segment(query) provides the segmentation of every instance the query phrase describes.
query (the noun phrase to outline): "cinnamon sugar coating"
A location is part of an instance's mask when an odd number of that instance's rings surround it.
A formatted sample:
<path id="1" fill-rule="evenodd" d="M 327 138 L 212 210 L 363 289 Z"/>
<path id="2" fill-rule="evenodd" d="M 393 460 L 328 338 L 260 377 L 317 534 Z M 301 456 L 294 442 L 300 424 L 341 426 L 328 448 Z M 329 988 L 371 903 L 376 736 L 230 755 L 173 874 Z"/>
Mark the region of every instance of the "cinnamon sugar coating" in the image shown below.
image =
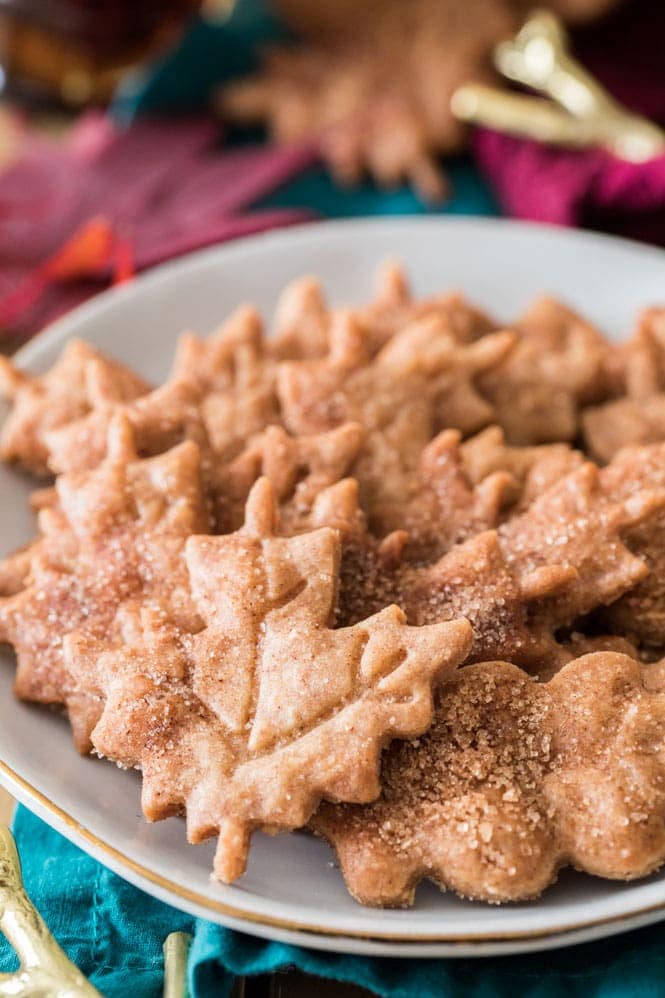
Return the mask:
<path id="1" fill-rule="evenodd" d="M 405 530 L 409 536 L 409 557 L 418 561 L 432 562 L 458 543 L 480 532 L 497 526 L 514 487 L 514 480 L 510 473 L 501 471 L 489 473 L 474 484 L 467 473 L 461 453 L 459 432 L 455 430 L 444 430 L 423 450 L 409 488 L 400 505 L 385 508 L 382 516 L 373 519 L 381 535 L 397 530 Z"/>
<path id="2" fill-rule="evenodd" d="M 251 306 L 241 306 L 213 336 L 201 341 L 192 336 L 181 337 L 173 369 L 173 376 L 194 381 L 202 391 L 201 411 L 206 432 L 215 456 L 226 461 L 236 455 L 250 436 L 272 423 L 279 421 L 279 409 L 275 393 L 275 362 L 268 342 L 264 337 L 262 320 Z"/>
<path id="3" fill-rule="evenodd" d="M 556 639 L 558 630 L 572 626 L 578 618 L 612 603 L 649 578 L 648 553 L 628 544 L 627 538 L 642 530 L 648 535 L 659 527 L 665 507 L 665 490 L 659 486 L 642 488 L 640 482 L 620 488 L 589 462 L 557 481 L 520 514 L 508 519 L 500 526 L 452 544 L 432 563 L 411 560 L 407 533 L 396 531 L 379 542 L 369 534 L 362 520 L 347 515 L 348 530 L 344 537 L 339 615 L 344 623 L 354 622 L 370 609 L 375 612 L 392 601 L 403 607 L 410 621 L 418 625 L 465 615 L 474 627 L 473 660 L 503 657 L 539 674 L 547 674 L 569 658 Z"/>
<path id="4" fill-rule="evenodd" d="M 34 540 L 0 561 L 0 597 L 6 597 L 18 594 L 30 584 L 34 567 L 44 560 L 63 565 L 70 564 L 76 553 L 77 547 L 76 538 L 57 501 L 52 501 L 40 508 L 38 522 L 40 533 Z"/>
<path id="5" fill-rule="evenodd" d="M 663 309 L 645 312 L 633 341 L 616 347 L 562 303 L 543 298 L 506 330 L 455 293 L 415 298 L 399 265 L 386 264 L 367 305 L 331 306 L 316 278 L 300 278 L 284 290 L 267 334 L 255 308 L 242 305 L 210 338 L 181 337 L 170 379 L 150 392 L 137 376 L 80 343 L 69 347 L 51 373 L 32 379 L 4 363 L 0 372 L 16 401 L 4 431 L 5 455 L 57 480 L 31 497 L 39 528 L 35 540 L 0 563 L 0 639 L 16 648 L 18 696 L 67 707 L 77 746 L 142 770 L 144 811 L 150 821 L 185 813 L 192 842 L 218 836 L 216 876 L 230 882 L 243 872 L 252 832 L 301 828 L 322 800 L 370 807 L 324 805 L 314 822 L 338 846 L 353 893 L 370 903 L 407 903 L 422 875 L 486 901 L 537 895 L 566 863 L 606 876 L 639 876 L 662 861 L 660 734 L 665 642 L 665 442 L 615 450 L 619 442 L 641 436 L 608 421 L 606 442 L 591 434 L 597 412 L 660 398 L 665 384 Z M 385 794 L 378 802 L 380 753 L 393 738 L 414 738 L 430 725 L 433 689 L 438 703 L 434 727 L 420 742 L 387 749 Z M 609 458 L 605 468 L 588 460 L 576 444 Z M 608 813 L 607 846 L 593 821 Z"/>
<path id="6" fill-rule="evenodd" d="M 214 335 L 203 341 L 189 333 L 180 339 L 172 377 L 164 384 L 133 403 L 122 406 L 100 408 L 47 434 L 50 466 L 58 472 L 84 471 L 96 467 L 105 455 L 109 423 L 120 412 L 130 422 L 140 456 L 157 455 L 185 440 L 193 441 L 199 448 L 205 485 L 218 532 L 239 527 L 250 486 L 262 472 L 262 465 L 276 483 L 281 500 L 293 489 L 289 510 L 283 509 L 284 515 L 297 519 L 322 487 L 338 481 L 350 466 L 359 448 L 361 427 L 342 426 L 328 434 L 304 436 L 293 439 L 279 425 L 277 403 L 273 388 L 275 366 L 271 346 L 263 339 L 262 324 L 255 310 L 242 306 Z"/>
<path id="7" fill-rule="evenodd" d="M 390 529 L 383 521 L 404 504 L 418 487 L 417 468 L 423 448 L 441 428 L 456 426 L 469 433 L 490 421 L 493 411 L 474 386 L 481 372 L 496 364 L 513 347 L 514 335 L 505 331 L 487 335 L 470 344 L 460 344 L 451 333 L 447 322 L 439 316 L 431 316 L 408 325 L 393 335 L 374 357 L 369 354 L 362 325 L 354 314 L 339 312 L 331 329 L 329 354 L 321 360 L 281 363 L 277 377 L 277 387 L 284 423 L 293 434 L 326 431 L 350 420 L 360 422 L 365 429 L 363 445 L 353 470 L 360 483 L 362 502 L 372 525 L 380 533 Z"/>
<path id="8" fill-rule="evenodd" d="M 366 802 L 379 794 L 378 765 L 381 748 L 394 737 L 410 737 L 425 730 L 431 721 L 431 683 L 465 658 L 471 643 L 471 628 L 465 620 L 419 628 L 408 627 L 403 613 L 394 605 L 352 627 L 332 629 L 341 548 L 338 531 L 326 527 L 291 538 L 274 536 L 278 516 L 273 491 L 265 478 L 252 488 L 242 530 L 224 537 L 191 537 L 185 550 L 194 601 L 205 626 L 195 635 L 181 636 L 162 620 L 143 614 L 128 629 L 127 642 L 111 643 L 97 637 L 70 636 L 66 643 L 67 665 L 86 687 L 91 681 L 102 691 L 103 713 L 91 737 L 97 751 L 121 763 L 143 769 L 143 808 L 150 821 L 185 811 L 190 842 L 218 835 L 215 874 L 227 883 L 243 873 L 252 831 L 260 826 L 273 831 L 303 826 L 322 798 Z"/>
<path id="9" fill-rule="evenodd" d="M 505 360 L 483 376 L 480 383 L 482 392 L 494 406 L 496 420 L 503 428 L 510 443 L 524 445 L 574 440 L 577 434 L 582 406 L 602 400 L 607 394 L 604 359 L 607 352 L 607 345 L 599 331 L 584 319 L 555 299 L 545 297 L 536 301 L 515 324 L 520 340 Z"/>
<path id="10" fill-rule="evenodd" d="M 602 620 L 611 630 L 624 635 L 651 649 L 662 649 L 665 645 L 665 510 L 653 519 L 635 524 L 625 535 L 627 544 L 645 563 L 649 571 L 645 578 L 609 607 L 602 615 Z M 629 448 L 619 453 L 607 467 L 601 470 L 600 474 L 606 488 L 628 499 L 642 487 L 665 488 L 665 443 Z"/>
<path id="11" fill-rule="evenodd" d="M 119 407 L 134 428 L 139 452 L 145 456 L 157 454 L 188 438 L 220 460 L 229 460 L 241 450 L 247 438 L 278 419 L 274 391 L 274 361 L 269 357 L 260 317 L 251 306 L 242 306 L 206 341 L 191 334 L 183 334 L 178 343 L 171 376 L 166 383 L 133 404 Z M 108 425 L 118 407 L 101 406 L 81 419 L 73 421 L 49 435 L 50 466 L 57 473 L 94 467 L 104 455 Z"/>
<path id="12" fill-rule="evenodd" d="M 207 438 L 200 411 L 201 391 L 197 385 L 187 380 L 174 378 L 131 403 L 98 407 L 84 416 L 48 432 L 45 437 L 49 453 L 49 466 L 56 475 L 88 471 L 97 467 L 106 455 L 109 427 L 114 418 L 120 415 L 128 421 L 133 430 L 138 452 L 145 457 L 157 455 L 185 440 L 192 440 L 203 449 L 207 447 Z"/>
<path id="13" fill-rule="evenodd" d="M 31 376 L 21 371 L 6 358 L 0 355 L 0 395 L 11 403 L 12 408 L 0 435 L 0 459 L 17 463 L 36 475 L 49 475 L 49 449 L 45 438 L 48 431 L 69 423 L 100 407 L 133 399 L 146 393 L 150 388 L 143 380 L 123 365 L 106 357 L 84 342 L 74 340 L 67 344 L 55 365 L 45 375 Z"/>
<path id="14" fill-rule="evenodd" d="M 397 261 L 387 260 L 377 267 L 373 298 L 367 305 L 353 306 L 353 315 L 362 330 L 363 346 L 369 356 L 373 356 L 398 332 L 410 323 L 436 316 L 446 324 L 450 334 L 458 343 L 468 343 L 498 328 L 498 324 L 457 292 L 443 292 L 424 299 L 414 297 L 405 271 Z M 280 295 L 273 320 L 269 343 L 272 354 L 281 360 L 313 360 L 325 357 L 330 348 L 330 332 L 338 311 L 328 305 L 323 288 L 316 278 L 308 276 L 292 281 Z"/>
<path id="15" fill-rule="evenodd" d="M 217 502 L 220 510 L 221 532 L 230 532 L 242 526 L 246 501 L 253 485 L 260 477 L 268 477 L 274 489 L 279 507 L 280 532 L 289 535 L 319 525 L 324 525 L 323 505 L 326 501 L 322 493 L 339 483 L 350 470 L 361 444 L 363 431 L 358 423 L 347 423 L 326 433 L 292 436 L 279 426 L 272 426 L 249 440 L 245 450 L 218 475 Z M 334 526 L 343 512 L 342 503 L 331 515 L 330 525 Z"/>
<path id="16" fill-rule="evenodd" d="M 414 297 L 405 269 L 396 261 L 386 260 L 377 269 L 375 277 L 374 298 L 369 304 L 355 309 L 355 315 L 362 325 L 364 344 L 369 354 L 374 355 L 398 332 L 407 325 L 428 318 L 437 318 L 444 323 L 453 339 L 460 344 L 469 343 L 499 328 L 498 323 L 471 303 L 461 293 L 448 291 L 423 298 Z"/>
<path id="17" fill-rule="evenodd" d="M 410 620 L 420 624 L 453 618 L 462 613 L 473 625 L 474 641 L 470 661 L 486 660 L 488 656 L 502 654 L 535 672 L 551 668 L 559 661 L 559 647 L 554 636 L 555 629 L 550 622 L 538 619 L 537 611 L 550 599 L 572 587 L 577 579 L 575 569 L 564 563 L 543 566 L 532 573 L 515 568 L 508 559 L 497 531 L 487 531 L 453 548 L 434 565 L 419 571 L 406 568 L 401 574 L 399 596 Z"/>
<path id="18" fill-rule="evenodd" d="M 191 599 L 183 550 L 188 535 L 208 528 L 209 522 L 201 480 L 197 447 L 189 441 L 155 459 L 138 460 L 129 423 L 120 416 L 110 426 L 107 459 L 94 471 L 60 476 L 56 484 L 59 504 L 40 513 L 41 537 L 22 589 L 0 600 L 0 639 L 12 645 L 17 655 L 16 693 L 22 699 L 67 705 L 78 747 L 87 749 L 90 727 L 99 710 L 86 689 L 78 686 L 68 674 L 63 657 L 63 642 L 73 632 L 95 635 L 109 634 L 120 607 L 127 601 L 159 606 L 171 621 L 187 631 L 201 625 Z"/>
<path id="19" fill-rule="evenodd" d="M 620 397 L 585 410 L 582 420 L 585 444 L 591 455 L 599 461 L 609 461 L 622 447 L 655 443 L 665 440 L 665 307 L 645 309 L 640 316 L 635 334 L 627 343 L 618 345 L 609 355 L 607 366 L 613 382 L 614 393 Z"/>
<path id="20" fill-rule="evenodd" d="M 524 510 L 539 496 L 560 479 L 580 466 L 584 460 L 584 455 L 565 443 L 554 443 L 537 446 L 512 446 L 508 444 L 503 429 L 497 425 L 489 427 L 460 444 L 460 457 L 466 474 L 472 485 L 478 485 L 491 474 L 502 472 L 510 476 L 513 488 L 507 488 L 504 497 L 505 511 L 511 513 Z"/>
<path id="21" fill-rule="evenodd" d="M 576 571 L 576 581 L 540 605 L 538 617 L 554 627 L 561 626 L 597 606 L 609 604 L 647 577 L 649 569 L 645 559 L 631 551 L 625 540 L 635 529 L 655 530 L 665 508 L 665 490 L 656 483 L 643 488 L 638 484 L 630 490 L 615 489 L 594 464 L 587 463 L 557 483 L 534 502 L 525 513 L 506 522 L 499 531 L 508 560 L 520 573 L 536 572 L 554 562 L 566 564 Z"/>
<path id="22" fill-rule="evenodd" d="M 435 719 L 428 733 L 416 741 L 392 745 L 382 758 L 382 797 L 368 806 L 323 804 L 310 826 L 329 841 L 336 851 L 349 892 L 365 905 L 413 905 L 416 885 L 424 877 L 465 897 L 497 903 L 535 898 L 554 880 L 560 867 L 568 865 L 600 877 L 628 880 L 651 873 L 665 861 L 665 695 L 645 688 L 639 664 L 626 656 L 608 652 L 584 656 L 566 665 L 548 684 L 538 684 L 514 666 L 504 662 L 485 662 L 462 670 L 447 679 L 439 690 Z"/>

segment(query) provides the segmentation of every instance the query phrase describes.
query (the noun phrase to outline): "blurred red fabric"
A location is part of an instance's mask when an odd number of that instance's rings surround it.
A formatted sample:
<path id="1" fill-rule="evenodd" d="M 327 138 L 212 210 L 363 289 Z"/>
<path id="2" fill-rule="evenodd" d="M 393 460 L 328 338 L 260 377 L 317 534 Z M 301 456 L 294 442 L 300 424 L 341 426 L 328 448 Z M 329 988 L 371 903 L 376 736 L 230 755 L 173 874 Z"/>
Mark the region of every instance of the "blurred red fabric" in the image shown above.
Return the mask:
<path id="1" fill-rule="evenodd" d="M 89 113 L 80 120 L 65 141 L 54 141 L 28 134 L 23 156 L 0 176 L 0 312 L 4 331 L 26 336 L 99 289 L 112 277 L 119 259 L 116 251 L 105 261 L 93 254 L 88 272 L 77 272 L 75 281 L 65 280 L 54 265 L 63 247 L 78 233 L 84 234 L 92 220 L 101 219 L 113 234 L 115 248 L 121 248 L 125 271 L 129 262 L 137 271 L 203 246 L 309 218 L 309 213 L 298 210 L 249 211 L 250 206 L 312 162 L 316 154 L 308 147 L 251 146 L 219 148 L 219 127 L 210 119 L 139 120 L 129 128 L 121 129 L 106 115 Z"/>

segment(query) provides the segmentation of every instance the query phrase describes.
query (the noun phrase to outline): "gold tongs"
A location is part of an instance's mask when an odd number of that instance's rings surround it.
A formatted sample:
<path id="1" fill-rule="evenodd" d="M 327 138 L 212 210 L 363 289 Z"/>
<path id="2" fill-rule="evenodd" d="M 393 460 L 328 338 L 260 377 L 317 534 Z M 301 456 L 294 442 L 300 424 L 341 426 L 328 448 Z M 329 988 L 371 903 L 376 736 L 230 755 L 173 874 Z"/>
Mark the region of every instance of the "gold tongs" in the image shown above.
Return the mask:
<path id="1" fill-rule="evenodd" d="M 103 998 L 100 994 L 68 958 L 50 933 L 41 916 L 28 897 L 23 884 L 20 861 L 14 840 L 9 829 L 0 824 L 0 931 L 12 946 L 20 962 L 20 969 L 10 974 L 0 974 L 0 996 L 11 998 Z M 187 994 L 186 967 L 190 936 L 180 932 L 175 932 L 168 936 L 164 945 L 165 980 L 163 998 L 184 998 Z"/>
<path id="2" fill-rule="evenodd" d="M 523 85 L 543 96 L 534 96 L 509 92 L 496 87 L 471 83 L 460 87 L 453 95 L 451 102 L 452 111 L 460 120 L 548 143 L 579 148 L 601 146 L 623 160 L 636 163 L 645 162 L 665 152 L 665 132 L 647 119 L 631 112 L 614 99 L 571 55 L 566 31 L 559 19 L 549 11 L 539 9 L 528 19 L 514 38 L 499 44 L 493 52 L 494 64 L 503 77 Z"/>

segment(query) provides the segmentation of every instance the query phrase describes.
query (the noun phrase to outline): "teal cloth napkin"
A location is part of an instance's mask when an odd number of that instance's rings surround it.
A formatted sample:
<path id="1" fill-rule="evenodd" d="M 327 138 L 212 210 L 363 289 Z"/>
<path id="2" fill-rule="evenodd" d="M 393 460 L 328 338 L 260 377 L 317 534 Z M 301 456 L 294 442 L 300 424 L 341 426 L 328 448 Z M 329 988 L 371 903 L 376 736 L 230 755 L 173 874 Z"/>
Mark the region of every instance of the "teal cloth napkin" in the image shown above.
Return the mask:
<path id="1" fill-rule="evenodd" d="M 566 994 L 567 998 L 661 998 L 665 991 L 665 953 L 663 926 L 657 925 L 597 943 L 526 956 L 482 959 L 420 960 L 375 959 L 331 954 L 257 939 L 192 918 L 149 897 L 97 863 L 22 807 L 18 809 L 13 827 L 22 858 L 26 888 L 65 951 L 107 998 L 158 998 L 163 988 L 162 944 L 171 931 L 186 931 L 194 935 L 189 968 L 191 998 L 227 998 L 236 975 L 255 975 L 293 966 L 318 976 L 361 985 L 386 998 L 551 998 Z M 0 939 L 0 972 L 15 969 L 15 961 L 5 942 Z"/>

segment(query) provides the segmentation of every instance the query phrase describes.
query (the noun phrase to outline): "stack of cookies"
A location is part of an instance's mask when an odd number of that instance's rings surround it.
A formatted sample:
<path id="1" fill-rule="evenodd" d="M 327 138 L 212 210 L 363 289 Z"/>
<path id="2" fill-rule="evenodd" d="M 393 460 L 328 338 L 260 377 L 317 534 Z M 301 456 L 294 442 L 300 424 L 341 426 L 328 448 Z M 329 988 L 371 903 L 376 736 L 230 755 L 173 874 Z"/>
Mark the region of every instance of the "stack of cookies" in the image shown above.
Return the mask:
<path id="1" fill-rule="evenodd" d="M 410 905 L 422 877 L 471 898 L 495 902 L 536 897 L 567 863 L 598 876 L 625 879 L 648 875 L 665 859 L 665 564 L 665 309 L 644 311 L 633 336 L 618 346 L 555 299 L 541 299 L 507 328 L 452 293 L 415 301 L 399 266 L 385 265 L 369 305 L 332 310 L 316 280 L 307 277 L 285 288 L 268 331 L 254 308 L 243 305 L 208 339 L 182 335 L 167 383 L 157 387 L 84 343 L 70 343 L 50 372 L 34 378 L 0 358 L 0 387 L 12 406 L 1 436 L 1 457 L 47 480 L 32 496 L 39 529 L 33 542 L 0 563 L 0 639 L 16 651 L 16 696 L 67 711 L 77 748 L 142 771 L 144 812 L 149 821 L 185 814 L 190 842 L 218 837 L 214 875 L 229 883 L 244 873 L 252 832 L 308 829 L 331 842 L 352 895 L 367 905 Z"/>

